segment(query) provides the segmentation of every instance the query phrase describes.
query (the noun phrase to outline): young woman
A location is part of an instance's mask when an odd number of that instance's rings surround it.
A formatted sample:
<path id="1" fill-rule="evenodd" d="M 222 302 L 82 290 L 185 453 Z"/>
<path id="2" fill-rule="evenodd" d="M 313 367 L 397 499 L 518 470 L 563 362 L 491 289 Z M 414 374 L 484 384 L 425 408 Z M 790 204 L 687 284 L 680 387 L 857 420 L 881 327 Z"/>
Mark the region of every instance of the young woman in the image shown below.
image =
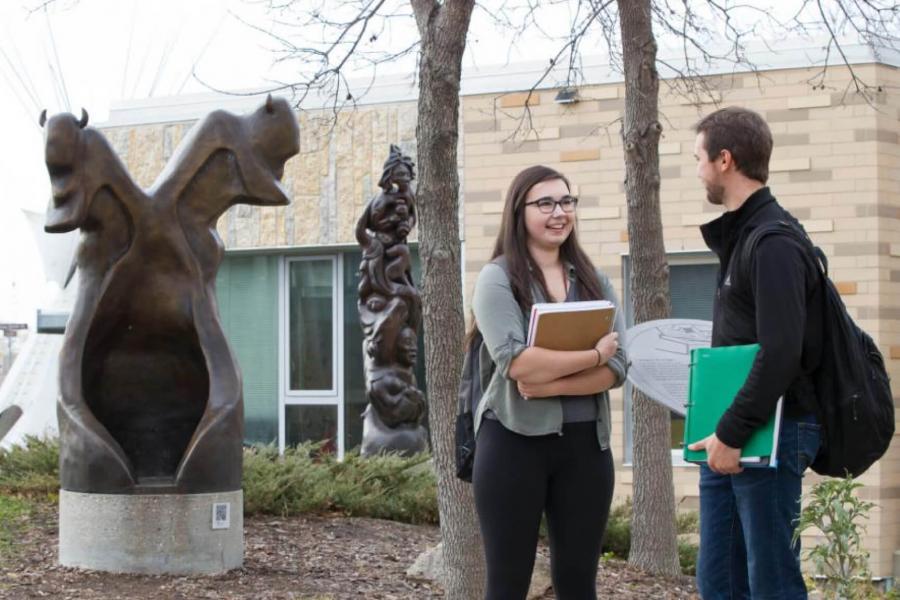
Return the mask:
<path id="1" fill-rule="evenodd" d="M 618 303 L 608 279 L 596 270 L 578 243 L 575 231 L 577 198 L 571 194 L 568 180 L 560 172 L 538 165 L 518 173 L 508 189 L 501 226 L 491 262 L 483 268 L 476 283 L 472 305 L 476 324 L 484 339 L 481 361 L 492 360 L 496 368 L 475 413 L 477 441 L 473 474 L 474 493 L 487 557 L 487 600 L 524 599 L 530 583 L 542 514 L 546 513 L 550 539 L 552 577 L 555 592 L 561 600 L 596 599 L 595 583 L 602 535 L 605 528 L 614 485 L 613 460 L 609 446 L 610 416 L 607 390 L 623 385 L 627 362 L 617 340 L 625 325 L 618 310 L 614 331 L 600 340 L 593 349 L 581 351 L 554 351 L 525 345 L 528 316 L 533 303 L 604 299 Z"/>

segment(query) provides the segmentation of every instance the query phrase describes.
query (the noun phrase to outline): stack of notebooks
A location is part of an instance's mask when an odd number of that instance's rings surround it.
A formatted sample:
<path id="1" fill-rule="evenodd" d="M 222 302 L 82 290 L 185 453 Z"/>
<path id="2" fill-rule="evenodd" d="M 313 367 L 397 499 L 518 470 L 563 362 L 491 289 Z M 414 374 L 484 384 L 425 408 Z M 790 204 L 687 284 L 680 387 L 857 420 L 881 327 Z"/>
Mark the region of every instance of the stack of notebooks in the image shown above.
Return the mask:
<path id="1" fill-rule="evenodd" d="M 536 303 L 532 306 L 527 339 L 527 345 L 554 350 L 588 350 L 594 347 L 599 340 L 613 330 L 616 308 L 610 301 L 576 301 L 578 302 Z"/>
<path id="2" fill-rule="evenodd" d="M 690 375 L 684 439 L 684 461 L 700 463 L 707 461 L 706 451 L 689 451 L 688 446 L 714 433 L 719 420 L 731 404 L 746 380 L 759 349 L 759 344 L 695 349 L 691 351 Z M 743 466 L 755 466 L 776 467 L 779 434 L 782 415 L 782 399 L 779 399 L 775 412 L 765 425 L 756 430 L 743 448 L 740 460 Z"/>

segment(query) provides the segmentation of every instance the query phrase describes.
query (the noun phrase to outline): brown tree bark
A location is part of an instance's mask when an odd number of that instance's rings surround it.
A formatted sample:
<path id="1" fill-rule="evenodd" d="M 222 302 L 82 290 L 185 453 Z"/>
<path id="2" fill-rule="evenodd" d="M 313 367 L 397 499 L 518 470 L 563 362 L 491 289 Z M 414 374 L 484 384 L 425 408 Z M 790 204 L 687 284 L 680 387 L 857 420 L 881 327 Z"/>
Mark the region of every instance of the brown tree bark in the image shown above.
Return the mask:
<path id="1" fill-rule="evenodd" d="M 625 190 L 628 208 L 629 249 L 632 263 L 631 286 L 636 323 L 668 317 L 670 312 L 668 270 L 663 239 L 660 205 L 659 143 L 662 127 L 658 119 L 658 95 L 659 85 L 656 63 L 657 46 L 652 29 L 651 0 L 618 0 L 626 92 L 624 125 L 622 131 L 626 168 Z M 677 574 L 679 570 L 670 446 L 670 412 L 635 389 L 633 396 L 633 515 L 629 563 L 653 573 Z"/>
<path id="2" fill-rule="evenodd" d="M 438 482 L 438 503 L 443 543 L 445 590 L 449 599 L 476 600 L 484 595 L 484 558 L 471 486 L 455 478 L 454 433 L 458 384 L 461 375 L 464 326 L 461 267 L 461 249 L 458 218 L 459 188 L 457 157 L 461 66 L 474 0 L 439 2 L 435 0 L 411 0 L 420 36 L 418 119 L 417 126 L 419 249 L 423 267 L 421 289 L 425 338 L 425 361 L 429 400 L 429 418 L 434 464 Z"/>

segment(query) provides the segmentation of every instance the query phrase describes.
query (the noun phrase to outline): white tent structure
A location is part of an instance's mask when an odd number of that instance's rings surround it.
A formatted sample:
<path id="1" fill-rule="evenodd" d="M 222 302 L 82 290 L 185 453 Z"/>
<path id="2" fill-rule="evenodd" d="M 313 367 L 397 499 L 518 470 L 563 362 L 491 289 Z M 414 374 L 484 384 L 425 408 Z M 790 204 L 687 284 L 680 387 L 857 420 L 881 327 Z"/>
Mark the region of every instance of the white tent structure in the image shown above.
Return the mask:
<path id="1" fill-rule="evenodd" d="M 22 409 L 22 415 L 0 441 L 0 449 L 22 444 L 27 436 L 51 436 L 57 434 L 56 402 L 58 391 L 58 359 L 64 337 L 60 334 L 36 332 L 29 335 L 12 367 L 0 385 L 0 411 L 14 405 Z M 43 308 L 56 313 L 69 314 L 74 304 L 77 285 L 77 274 L 71 275 L 74 256 L 79 237 L 77 232 L 61 235 L 48 235 L 43 230 L 43 214 L 25 211 L 36 242 L 39 248 L 47 281 L 58 284 L 56 295 Z"/>
<path id="2" fill-rule="evenodd" d="M 58 391 L 58 355 L 62 344 L 63 336 L 56 334 L 34 334 L 29 337 L 0 388 L 0 411 L 15 404 L 22 409 L 23 413 L 10 430 L 0 441 L 0 449 L 22 444 L 27 436 L 50 436 L 58 434 L 56 414 L 56 398 Z"/>

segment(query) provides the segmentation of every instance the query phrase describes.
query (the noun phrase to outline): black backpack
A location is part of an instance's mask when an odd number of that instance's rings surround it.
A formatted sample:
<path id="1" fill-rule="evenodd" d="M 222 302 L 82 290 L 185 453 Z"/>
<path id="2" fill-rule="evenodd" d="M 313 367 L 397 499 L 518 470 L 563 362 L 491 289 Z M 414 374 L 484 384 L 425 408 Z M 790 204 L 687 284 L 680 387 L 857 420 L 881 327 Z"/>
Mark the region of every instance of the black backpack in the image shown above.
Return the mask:
<path id="1" fill-rule="evenodd" d="M 466 352 L 458 393 L 458 409 L 456 421 L 455 439 L 456 447 L 456 476 L 463 481 L 471 482 L 474 462 L 475 446 L 474 413 L 483 395 L 482 379 L 480 359 L 480 352 L 484 342 L 480 332 L 476 331 Z"/>
<path id="2" fill-rule="evenodd" d="M 474 463 L 475 447 L 474 413 L 484 393 L 483 384 L 489 381 L 493 374 L 494 364 L 487 365 L 488 373 L 483 373 L 480 359 L 481 351 L 484 341 L 481 332 L 476 330 L 466 351 L 458 393 L 458 407 L 455 434 L 456 473 L 458 478 L 471 483 Z M 508 276 L 507 261 L 502 255 L 491 261 L 501 267 Z"/>
<path id="3" fill-rule="evenodd" d="M 811 467 L 818 474 L 834 477 L 859 476 L 886 452 L 894 433 L 894 404 L 884 360 L 872 339 L 853 322 L 836 288 L 828 276 L 828 262 L 822 250 L 814 245 L 799 223 L 779 221 L 761 225 L 750 232 L 742 248 L 741 259 L 744 265 L 749 265 L 752 254 L 760 240 L 767 235 L 786 235 L 799 242 L 821 275 L 821 282 L 824 287 L 823 342 L 821 362 L 812 375 L 816 397 L 817 415 L 823 430 L 822 446 Z"/>

